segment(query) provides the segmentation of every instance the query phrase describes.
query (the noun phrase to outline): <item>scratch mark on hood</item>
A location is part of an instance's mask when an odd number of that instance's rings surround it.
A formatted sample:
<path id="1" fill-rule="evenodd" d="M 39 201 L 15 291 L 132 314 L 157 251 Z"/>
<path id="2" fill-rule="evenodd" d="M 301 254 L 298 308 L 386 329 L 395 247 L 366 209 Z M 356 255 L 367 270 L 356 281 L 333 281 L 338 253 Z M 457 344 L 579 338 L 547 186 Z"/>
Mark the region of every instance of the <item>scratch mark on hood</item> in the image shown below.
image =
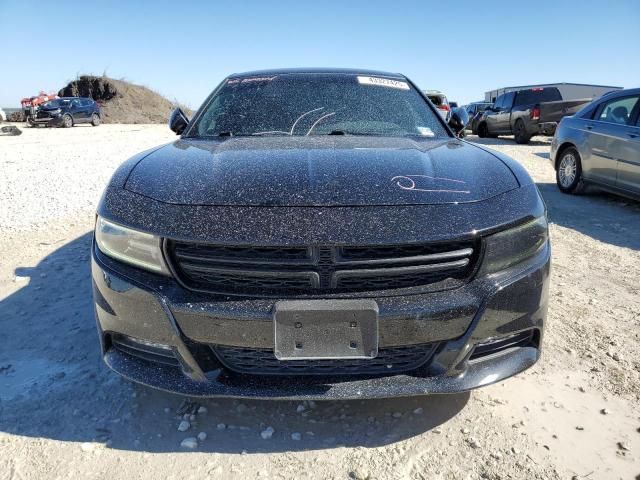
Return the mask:
<path id="1" fill-rule="evenodd" d="M 390 180 L 393 182 L 400 188 L 404 190 L 424 192 L 447 193 L 471 194 L 470 190 L 462 190 L 462 185 L 466 184 L 465 181 L 441 177 L 436 177 L 425 175 L 398 175 L 400 176 L 395 176 Z M 427 179 L 423 182 L 432 184 L 418 186 L 416 180 L 420 181 L 420 179 Z M 447 183 L 459 184 L 457 185 L 451 185 L 451 187 L 458 187 L 458 189 L 454 188 L 443 188 L 446 184 Z M 436 185 L 440 183 L 445 185 Z M 420 188 L 422 187 L 431 187 L 429 188 Z"/>

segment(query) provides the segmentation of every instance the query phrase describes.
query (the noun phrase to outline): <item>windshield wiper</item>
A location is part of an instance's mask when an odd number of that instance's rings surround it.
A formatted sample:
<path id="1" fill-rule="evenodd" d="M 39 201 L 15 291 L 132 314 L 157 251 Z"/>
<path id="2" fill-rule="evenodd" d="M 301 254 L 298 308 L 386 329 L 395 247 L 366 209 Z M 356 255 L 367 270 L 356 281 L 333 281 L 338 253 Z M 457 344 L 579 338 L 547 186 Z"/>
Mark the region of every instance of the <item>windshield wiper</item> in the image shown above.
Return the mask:
<path id="1" fill-rule="evenodd" d="M 326 135 L 344 135 L 365 136 L 386 136 L 385 134 L 372 132 L 359 132 L 344 130 L 332 130 Z"/>
<path id="2" fill-rule="evenodd" d="M 255 132 L 250 135 L 254 136 L 290 136 L 292 135 L 288 132 L 282 131 L 264 131 L 260 132 Z"/>
<path id="3" fill-rule="evenodd" d="M 254 134 L 234 133 L 230 131 L 224 131 L 219 133 L 213 135 L 213 136 L 218 137 L 246 137 L 251 136 Z"/>

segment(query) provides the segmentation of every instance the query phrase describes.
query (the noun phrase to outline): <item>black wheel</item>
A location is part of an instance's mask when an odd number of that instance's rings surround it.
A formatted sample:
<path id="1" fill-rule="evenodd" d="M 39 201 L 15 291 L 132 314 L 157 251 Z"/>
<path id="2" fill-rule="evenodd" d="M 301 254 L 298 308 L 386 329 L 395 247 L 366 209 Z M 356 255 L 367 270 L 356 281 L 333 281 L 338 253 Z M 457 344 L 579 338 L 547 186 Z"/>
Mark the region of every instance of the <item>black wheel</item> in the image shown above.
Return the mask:
<path id="1" fill-rule="evenodd" d="M 66 114 L 63 116 L 62 123 L 63 127 L 65 128 L 69 128 L 73 126 L 73 120 L 71 116 L 72 115 Z"/>
<path id="2" fill-rule="evenodd" d="M 100 120 L 101 122 L 99 115 L 96 113 L 95 113 L 92 115 L 91 124 L 96 127 L 100 125 Z"/>
<path id="3" fill-rule="evenodd" d="M 527 144 L 531 137 L 527 132 L 526 127 L 524 123 L 521 119 L 518 119 L 515 124 L 514 131 L 515 139 L 516 143 L 521 144 Z"/>
<path id="4" fill-rule="evenodd" d="M 556 179 L 558 187 L 563 193 L 572 194 L 581 194 L 584 190 L 584 183 L 582 177 L 581 159 L 577 149 L 570 147 L 561 152 L 556 171 Z"/>
<path id="5" fill-rule="evenodd" d="M 482 138 L 486 138 L 488 135 L 488 131 L 486 123 L 482 123 L 478 125 L 477 129 L 477 133 L 478 137 Z"/>

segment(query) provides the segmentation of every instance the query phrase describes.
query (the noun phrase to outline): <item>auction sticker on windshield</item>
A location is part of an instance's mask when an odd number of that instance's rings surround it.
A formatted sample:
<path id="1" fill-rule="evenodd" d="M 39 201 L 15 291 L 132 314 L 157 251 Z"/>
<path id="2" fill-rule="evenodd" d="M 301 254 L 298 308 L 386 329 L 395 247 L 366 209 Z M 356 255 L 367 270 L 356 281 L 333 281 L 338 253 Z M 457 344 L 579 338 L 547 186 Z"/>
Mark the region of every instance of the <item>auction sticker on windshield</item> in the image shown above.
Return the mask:
<path id="1" fill-rule="evenodd" d="M 360 84 L 373 85 L 381 86 L 405 90 L 409 90 L 410 88 L 408 83 L 403 81 L 395 80 L 386 78 L 367 76 L 358 76 L 357 79 Z"/>

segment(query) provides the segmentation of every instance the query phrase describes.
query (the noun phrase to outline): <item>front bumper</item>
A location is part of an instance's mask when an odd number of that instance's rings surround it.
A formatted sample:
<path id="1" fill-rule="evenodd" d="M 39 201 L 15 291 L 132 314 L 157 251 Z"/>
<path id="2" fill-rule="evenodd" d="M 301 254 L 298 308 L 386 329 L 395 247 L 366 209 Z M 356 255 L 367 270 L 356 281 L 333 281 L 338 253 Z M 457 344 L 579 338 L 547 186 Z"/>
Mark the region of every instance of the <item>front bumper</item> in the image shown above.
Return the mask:
<path id="1" fill-rule="evenodd" d="M 252 375 L 231 370 L 213 354 L 212 345 L 235 346 L 249 348 L 273 348 L 273 300 L 214 297 L 187 291 L 172 280 L 126 266 L 103 255 L 93 247 L 92 263 L 95 308 L 104 361 L 114 370 L 129 379 L 159 389 L 191 396 L 287 399 L 342 399 L 387 397 L 460 392 L 497 382 L 525 370 L 538 360 L 547 308 L 550 264 L 550 248 L 548 244 L 536 256 L 516 266 L 487 278 L 476 279 L 459 289 L 398 297 L 376 298 L 379 308 L 379 340 L 381 348 L 406 345 L 427 344 L 434 345 L 434 352 L 427 363 L 412 371 L 394 375 L 346 376 L 293 376 Z M 167 346 L 178 363 L 174 366 L 143 359 L 114 347 L 112 340 L 115 334 Z M 520 333 L 531 330 L 531 340 L 525 344 L 470 359 L 478 344 Z"/>
<path id="2" fill-rule="evenodd" d="M 62 116 L 56 116 L 58 117 L 53 117 L 37 118 L 33 117 L 32 120 L 34 124 L 43 124 L 49 126 L 58 126 L 62 125 Z"/>

